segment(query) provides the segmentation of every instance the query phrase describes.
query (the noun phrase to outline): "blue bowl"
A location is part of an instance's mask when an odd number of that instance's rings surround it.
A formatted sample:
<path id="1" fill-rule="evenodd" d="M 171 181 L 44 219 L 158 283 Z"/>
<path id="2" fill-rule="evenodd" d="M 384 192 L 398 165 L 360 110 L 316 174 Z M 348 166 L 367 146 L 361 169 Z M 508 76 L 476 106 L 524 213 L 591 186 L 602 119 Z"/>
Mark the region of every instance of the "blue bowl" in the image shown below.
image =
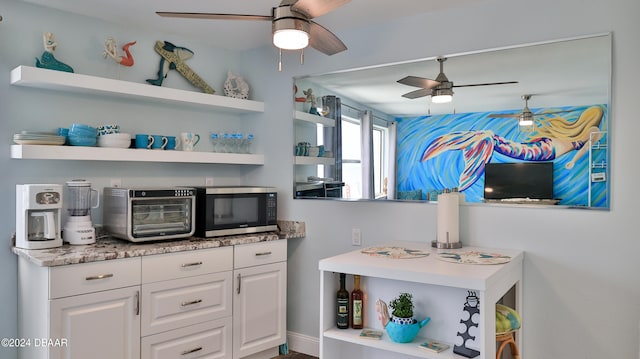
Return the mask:
<path id="1" fill-rule="evenodd" d="M 73 135 L 69 135 L 68 140 L 69 140 L 69 144 L 73 146 L 95 146 L 97 142 L 97 138 L 94 136 L 95 137 L 81 136 Z"/>
<path id="2" fill-rule="evenodd" d="M 86 125 L 80 124 L 72 124 L 69 129 L 69 135 L 75 135 L 89 137 L 96 137 L 97 135 L 97 128 Z"/>
<path id="3" fill-rule="evenodd" d="M 69 145 L 69 138 L 68 140 L 69 133 L 69 129 L 67 128 L 58 128 L 58 130 L 57 132 L 59 136 L 61 136 L 65 137 L 65 145 Z"/>

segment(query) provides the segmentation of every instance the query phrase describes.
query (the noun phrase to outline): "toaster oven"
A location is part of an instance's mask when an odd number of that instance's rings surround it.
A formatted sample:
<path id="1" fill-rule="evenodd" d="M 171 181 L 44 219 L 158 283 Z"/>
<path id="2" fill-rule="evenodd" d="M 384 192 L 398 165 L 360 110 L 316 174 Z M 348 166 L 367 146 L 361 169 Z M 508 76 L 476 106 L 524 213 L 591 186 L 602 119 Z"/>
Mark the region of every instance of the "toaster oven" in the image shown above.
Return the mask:
<path id="1" fill-rule="evenodd" d="M 103 225 L 106 232 L 114 237 L 136 242 L 172 239 L 190 237 L 195 233 L 195 189 L 186 187 L 164 188 L 131 188 L 105 187 L 103 194 Z"/>

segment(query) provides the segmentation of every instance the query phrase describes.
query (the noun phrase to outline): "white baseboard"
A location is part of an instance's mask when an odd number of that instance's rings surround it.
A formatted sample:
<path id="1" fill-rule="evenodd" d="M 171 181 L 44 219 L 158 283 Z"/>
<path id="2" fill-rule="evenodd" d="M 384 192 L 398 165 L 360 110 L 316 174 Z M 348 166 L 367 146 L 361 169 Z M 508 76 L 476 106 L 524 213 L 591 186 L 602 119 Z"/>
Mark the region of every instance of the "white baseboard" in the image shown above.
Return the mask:
<path id="1" fill-rule="evenodd" d="M 290 350 L 301 353 L 317 357 L 319 357 L 319 338 L 305 335 L 299 333 L 291 332 L 287 332 L 288 346 Z"/>

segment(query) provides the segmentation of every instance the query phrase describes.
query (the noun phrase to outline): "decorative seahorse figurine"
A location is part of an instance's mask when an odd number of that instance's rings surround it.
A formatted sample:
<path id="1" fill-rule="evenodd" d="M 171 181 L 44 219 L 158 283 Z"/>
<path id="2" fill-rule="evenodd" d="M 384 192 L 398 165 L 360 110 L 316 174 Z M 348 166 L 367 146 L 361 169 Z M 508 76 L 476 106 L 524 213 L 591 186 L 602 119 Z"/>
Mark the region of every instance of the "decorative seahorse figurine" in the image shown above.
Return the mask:
<path id="1" fill-rule="evenodd" d="M 109 37 L 105 42 L 103 56 L 105 58 L 108 56 L 121 65 L 129 67 L 133 66 L 134 60 L 132 55 L 129 50 L 129 47 L 135 45 L 137 41 L 130 42 L 123 45 L 122 49 L 126 55 L 122 56 L 118 55 L 116 41 L 113 37 Z"/>
<path id="2" fill-rule="evenodd" d="M 44 51 L 40 59 L 36 58 L 36 67 L 43 68 L 60 71 L 69 72 L 73 73 L 74 72 L 73 68 L 66 64 L 56 59 L 53 53 L 57 45 L 53 33 L 45 32 L 43 35 Z"/>

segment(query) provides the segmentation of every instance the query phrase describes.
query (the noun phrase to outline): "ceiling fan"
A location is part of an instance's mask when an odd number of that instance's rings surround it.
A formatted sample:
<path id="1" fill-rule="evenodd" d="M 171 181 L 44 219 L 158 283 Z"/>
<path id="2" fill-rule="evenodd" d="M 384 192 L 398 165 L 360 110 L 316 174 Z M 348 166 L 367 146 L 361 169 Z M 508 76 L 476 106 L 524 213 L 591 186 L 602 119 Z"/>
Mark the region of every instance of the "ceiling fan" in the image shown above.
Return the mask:
<path id="1" fill-rule="evenodd" d="M 414 76 L 408 76 L 397 81 L 399 83 L 404 84 L 409 86 L 420 87 L 420 89 L 407 93 L 401 96 L 409 99 L 413 99 L 428 96 L 432 96 L 432 102 L 437 103 L 443 103 L 450 102 L 453 97 L 453 92 L 452 88 L 457 87 L 468 87 L 492 85 L 514 84 L 519 82 L 515 81 L 460 85 L 454 85 L 454 83 L 448 80 L 443 70 L 443 65 L 447 58 L 445 57 L 440 57 L 436 59 L 439 63 L 440 67 L 440 72 L 435 80 Z"/>
<path id="2" fill-rule="evenodd" d="M 281 69 L 281 62 L 282 50 L 301 50 L 309 46 L 327 55 L 332 55 L 343 51 L 347 49 L 344 43 L 334 34 L 311 19 L 324 15 L 349 2 L 351 0 L 282 0 L 278 6 L 272 8 L 271 15 L 256 15 L 234 14 L 175 12 L 156 12 L 159 16 L 166 17 L 198 19 L 245 20 L 253 20 L 272 21 L 273 44 L 280 49 L 279 71 Z M 301 54 L 301 63 L 303 63 L 303 54 Z"/>
<path id="3" fill-rule="evenodd" d="M 564 113 L 571 111 L 557 111 L 534 113 L 531 112 L 528 106 L 528 102 L 533 95 L 529 94 L 525 94 L 520 97 L 525 101 L 525 105 L 521 113 L 503 114 L 489 114 L 488 117 L 497 118 L 515 118 L 519 119 L 518 126 L 533 126 L 534 120 L 534 116 L 539 116 L 551 114 Z"/>

